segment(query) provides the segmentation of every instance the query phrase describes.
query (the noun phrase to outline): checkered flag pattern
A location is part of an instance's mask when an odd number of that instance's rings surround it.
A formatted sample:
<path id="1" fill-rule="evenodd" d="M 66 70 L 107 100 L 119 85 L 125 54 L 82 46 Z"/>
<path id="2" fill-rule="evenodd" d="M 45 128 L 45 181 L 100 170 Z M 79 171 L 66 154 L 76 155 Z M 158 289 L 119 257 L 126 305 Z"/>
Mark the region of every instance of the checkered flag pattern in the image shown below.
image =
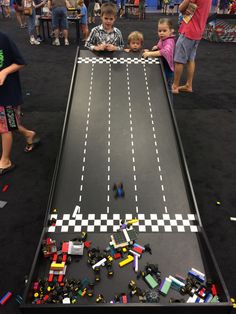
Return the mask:
<path id="1" fill-rule="evenodd" d="M 223 20 L 217 19 L 216 21 L 216 25 L 215 27 L 219 29 L 221 26 L 222 30 L 222 34 L 220 36 L 220 40 L 224 42 L 236 42 L 236 36 L 235 38 L 236 31 L 236 27 L 235 25 L 231 25 L 226 22 Z"/>
<path id="2" fill-rule="evenodd" d="M 118 214 L 90 214 L 86 215 L 82 214 L 76 214 L 75 219 L 69 214 L 63 214 L 61 218 L 58 214 L 52 214 L 49 220 L 56 218 L 56 224 L 48 227 L 48 232 L 79 232 L 83 231 L 92 232 L 115 232 L 120 226 L 122 218 L 128 221 L 136 218 L 139 220 L 138 223 L 133 224 L 139 232 L 199 232 L 198 228 L 199 224 L 194 214 L 176 214 L 172 215 L 168 214 L 139 214 L 135 217 L 130 214 L 126 214 L 122 215 Z"/>
<path id="3" fill-rule="evenodd" d="M 99 64 L 158 64 L 160 63 L 158 58 L 146 58 L 148 59 L 142 58 L 115 58 L 104 58 L 100 57 L 96 58 L 97 57 L 91 57 L 93 58 L 88 57 L 82 58 L 84 57 L 79 57 L 77 62 L 79 63 L 77 64 L 90 64 L 88 63 Z"/>

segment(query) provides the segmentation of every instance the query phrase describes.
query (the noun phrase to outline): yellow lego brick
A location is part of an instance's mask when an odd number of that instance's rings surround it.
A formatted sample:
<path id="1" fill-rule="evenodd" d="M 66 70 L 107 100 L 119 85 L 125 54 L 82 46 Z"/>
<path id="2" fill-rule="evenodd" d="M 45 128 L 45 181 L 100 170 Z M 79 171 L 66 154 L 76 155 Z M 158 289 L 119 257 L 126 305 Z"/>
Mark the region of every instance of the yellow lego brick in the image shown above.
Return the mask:
<path id="1" fill-rule="evenodd" d="M 123 247 L 122 250 L 124 253 L 127 252 L 127 248 L 125 247 Z"/>
<path id="2" fill-rule="evenodd" d="M 134 219 L 130 220 L 126 223 L 129 224 L 133 224 L 139 222 L 139 220 L 137 219 Z"/>
<path id="3" fill-rule="evenodd" d="M 63 270 L 63 269 L 65 265 L 65 263 L 53 263 L 55 262 L 51 263 L 50 269 L 52 270 L 56 270 L 60 271 Z"/>
<path id="4" fill-rule="evenodd" d="M 120 263 L 119 261 L 119 266 L 122 267 L 130 263 L 134 260 L 134 257 L 130 255 L 128 255 L 128 256 L 124 261 L 123 259 Z"/>
<path id="5" fill-rule="evenodd" d="M 109 261 L 113 261 L 113 257 L 109 255 L 107 258 Z"/>

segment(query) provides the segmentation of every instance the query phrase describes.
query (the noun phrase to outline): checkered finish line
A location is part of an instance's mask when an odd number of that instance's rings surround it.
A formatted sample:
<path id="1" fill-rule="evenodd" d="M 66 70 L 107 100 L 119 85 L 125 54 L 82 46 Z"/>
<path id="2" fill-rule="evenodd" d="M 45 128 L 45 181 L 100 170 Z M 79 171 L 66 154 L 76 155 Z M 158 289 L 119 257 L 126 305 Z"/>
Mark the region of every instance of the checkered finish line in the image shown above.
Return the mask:
<path id="1" fill-rule="evenodd" d="M 131 214 L 119 215 L 121 214 L 87 214 L 89 215 L 81 214 L 77 214 L 74 219 L 71 214 L 63 214 L 61 218 L 58 214 L 52 214 L 49 219 L 55 218 L 56 222 L 55 226 L 48 227 L 48 232 L 79 232 L 83 231 L 92 232 L 115 232 L 120 226 L 122 218 L 128 221 L 137 218 L 140 222 L 133 224 L 139 232 L 198 232 L 198 222 L 194 214 L 176 214 L 172 215 L 168 214 L 163 214 L 159 215 L 155 214 L 138 214 L 135 217 Z"/>
<path id="2" fill-rule="evenodd" d="M 104 58 L 100 57 L 96 58 L 97 57 L 91 57 L 93 58 L 88 57 L 82 58 L 84 57 L 78 57 L 78 59 L 77 63 L 82 64 L 82 63 L 86 64 L 90 63 L 97 64 L 95 63 L 102 64 L 158 64 L 160 63 L 158 58 L 146 58 L 148 59 L 142 58 L 115 58 Z"/>

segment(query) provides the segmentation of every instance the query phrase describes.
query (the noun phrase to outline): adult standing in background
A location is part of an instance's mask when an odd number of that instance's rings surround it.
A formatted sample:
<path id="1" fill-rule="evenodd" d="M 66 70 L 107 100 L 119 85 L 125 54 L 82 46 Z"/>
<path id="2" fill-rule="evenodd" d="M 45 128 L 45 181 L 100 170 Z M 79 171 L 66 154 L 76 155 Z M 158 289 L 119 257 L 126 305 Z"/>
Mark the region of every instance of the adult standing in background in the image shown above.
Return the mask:
<path id="1" fill-rule="evenodd" d="M 221 1 L 217 0 L 212 0 L 211 12 L 214 13 L 216 13 L 219 5 L 219 3 Z"/>
<path id="2" fill-rule="evenodd" d="M 195 69 L 195 60 L 197 48 L 200 41 L 206 25 L 207 20 L 211 7 L 212 0 L 197 0 L 193 1 L 189 0 L 183 0 L 179 7 L 180 12 L 183 14 L 183 20 L 180 26 L 179 31 L 180 35 L 177 41 L 176 46 L 174 60 L 175 64 L 174 77 L 174 81 L 172 87 L 172 92 L 177 95 L 180 92 L 192 92 L 192 85 Z M 182 86 L 179 85 L 180 81 L 183 71 L 185 65 L 187 65 L 187 79 L 186 83 Z"/>
<path id="3" fill-rule="evenodd" d="M 218 13 L 220 13 L 221 9 L 223 14 L 227 13 L 227 12 L 229 5 L 229 0 L 220 0 L 218 11 Z"/>
<path id="4" fill-rule="evenodd" d="M 13 4 L 15 10 L 16 18 L 20 26 L 20 28 L 25 28 L 26 26 L 25 15 L 23 13 L 23 0 L 15 0 Z"/>
<path id="5" fill-rule="evenodd" d="M 53 45 L 58 46 L 60 46 L 59 36 L 60 32 L 60 26 L 63 31 L 64 38 L 65 42 L 64 42 L 67 47 L 69 45 L 68 36 L 68 27 L 67 12 L 67 8 L 72 7 L 72 6 L 68 0 L 49 0 L 48 2 L 48 6 L 52 11 L 52 25 L 54 32 L 55 36 L 55 40 L 53 41 Z"/>
<path id="6" fill-rule="evenodd" d="M 89 24 L 94 23 L 95 23 L 95 17 L 94 12 L 95 0 L 89 0 L 88 13 L 88 22 Z"/>

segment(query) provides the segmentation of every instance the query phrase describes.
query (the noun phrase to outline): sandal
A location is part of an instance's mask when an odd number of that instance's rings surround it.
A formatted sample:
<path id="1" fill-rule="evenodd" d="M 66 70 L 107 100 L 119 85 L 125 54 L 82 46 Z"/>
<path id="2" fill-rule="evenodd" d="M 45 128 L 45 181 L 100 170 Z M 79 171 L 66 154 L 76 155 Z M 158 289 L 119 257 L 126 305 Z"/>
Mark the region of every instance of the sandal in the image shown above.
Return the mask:
<path id="1" fill-rule="evenodd" d="M 1 176 L 9 172 L 10 171 L 11 171 L 15 168 L 15 164 L 11 164 L 9 167 L 5 168 L 0 168 L 0 176 Z"/>
<path id="2" fill-rule="evenodd" d="M 35 136 L 32 139 L 32 143 L 27 143 L 25 147 L 24 152 L 28 153 L 33 151 L 40 143 L 40 139 L 37 135 L 33 135 Z"/>

